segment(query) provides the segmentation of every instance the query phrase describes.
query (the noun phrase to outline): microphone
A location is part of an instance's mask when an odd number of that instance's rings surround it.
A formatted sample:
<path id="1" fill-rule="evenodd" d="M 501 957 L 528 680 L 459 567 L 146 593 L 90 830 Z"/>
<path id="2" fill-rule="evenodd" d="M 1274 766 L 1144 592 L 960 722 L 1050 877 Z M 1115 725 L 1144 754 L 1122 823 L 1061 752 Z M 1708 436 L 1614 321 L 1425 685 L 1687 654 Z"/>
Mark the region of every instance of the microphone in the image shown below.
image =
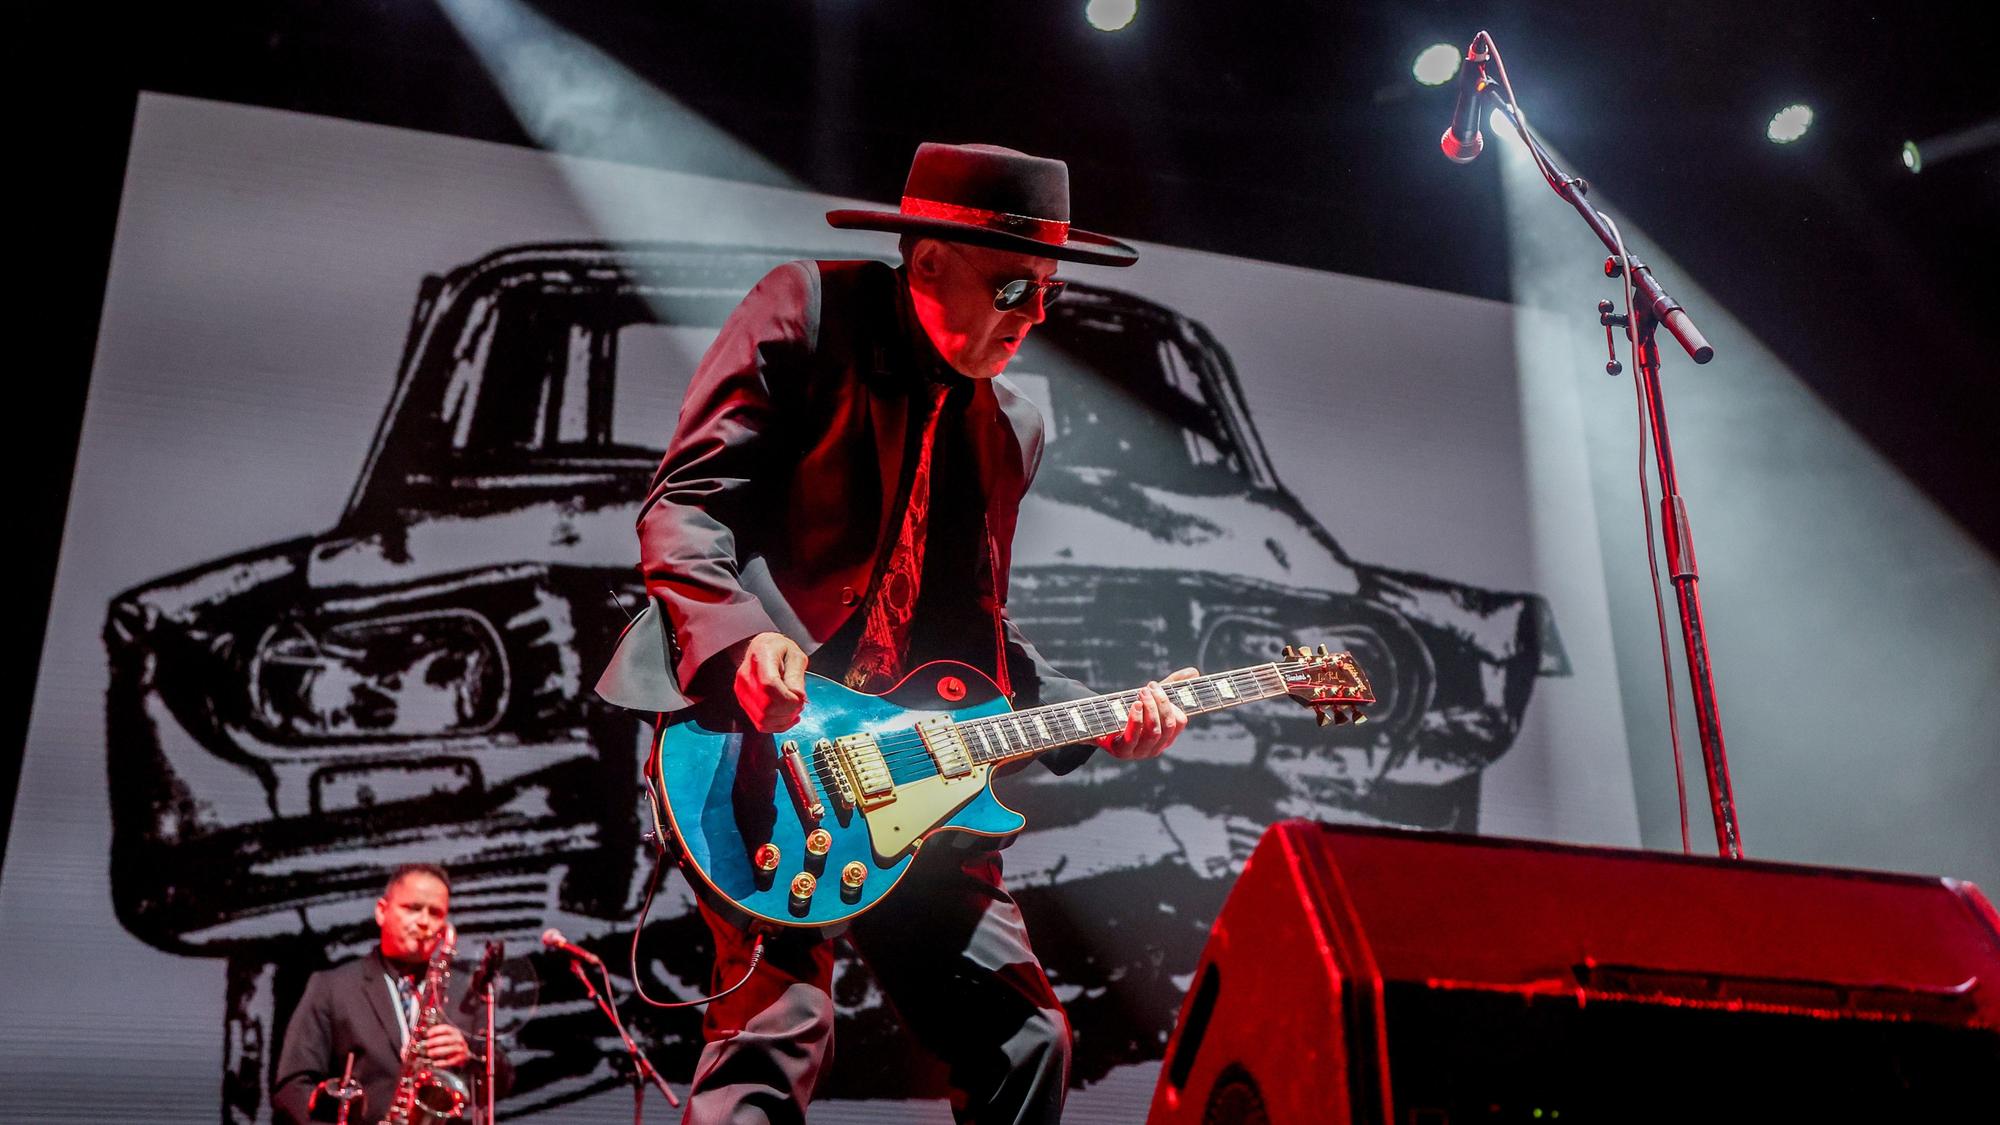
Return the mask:
<path id="1" fill-rule="evenodd" d="M 460 1013 L 470 1014 L 482 999 L 485 989 L 495 977 L 504 949 L 504 942 L 490 941 L 485 943 L 483 956 L 469 983 L 460 1007 Z"/>
<path id="2" fill-rule="evenodd" d="M 597 956 L 567 940 L 557 928 L 548 928 L 541 936 L 542 943 L 550 949 L 562 952 L 593 965 L 602 968 L 602 962 Z"/>
<path id="3" fill-rule="evenodd" d="M 1486 83 L 1483 66 L 1490 56 L 1479 49 L 1484 38 L 1483 33 L 1468 46 L 1465 58 L 1458 72 L 1457 99 L 1450 125 L 1441 138 L 1441 148 L 1446 157 L 1456 163 L 1469 163 L 1479 155 L 1483 148 L 1483 136 L 1479 128 L 1478 113 L 1480 102 Z"/>

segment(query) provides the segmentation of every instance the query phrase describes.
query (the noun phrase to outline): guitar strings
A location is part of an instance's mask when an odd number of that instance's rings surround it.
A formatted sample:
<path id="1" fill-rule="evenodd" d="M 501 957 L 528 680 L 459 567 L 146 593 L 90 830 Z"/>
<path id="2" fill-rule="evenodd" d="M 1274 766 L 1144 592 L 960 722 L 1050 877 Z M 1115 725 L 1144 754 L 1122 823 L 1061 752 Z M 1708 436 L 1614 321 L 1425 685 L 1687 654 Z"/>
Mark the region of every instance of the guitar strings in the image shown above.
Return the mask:
<path id="1" fill-rule="evenodd" d="M 1111 705 L 1113 700 L 1128 708 L 1137 702 L 1137 690 L 1068 703 L 1048 705 L 1017 712 L 1005 712 L 957 722 L 955 726 L 969 746 L 979 730 L 991 730 L 1005 751 L 999 755 L 973 748 L 973 760 L 983 762 L 1070 743 L 1045 737 L 1035 738 L 1026 733 L 1029 729 L 1043 730 L 1053 718 L 1057 726 L 1074 711 L 1084 715 L 1094 729 L 1081 733 L 1076 742 L 1114 732 L 1125 724 Z M 877 751 L 899 763 L 911 760 L 910 753 L 927 760 L 930 755 L 920 732 L 910 727 L 877 738 Z M 1218 680 L 1236 680 L 1244 673 L 1227 673 L 1173 684 L 1175 690 L 1185 689 L 1197 698 L 1192 706 L 1196 713 L 1202 713 L 1233 701 L 1217 687 Z"/>
<path id="2" fill-rule="evenodd" d="M 1068 703 L 1053 704 L 1017 712 L 1005 712 L 955 723 L 977 764 L 1002 760 L 1114 733 L 1126 723 L 1112 706 L 1114 700 L 1124 707 L 1136 703 L 1138 692 L 1134 690 Z M 1232 697 L 1218 686 L 1225 680 L 1239 694 L 1247 686 L 1264 699 L 1283 690 L 1283 675 L 1271 676 L 1270 669 L 1247 669 L 1174 683 L 1174 691 L 1186 690 L 1195 697 L 1193 713 L 1204 713 L 1237 702 L 1251 701 L 1242 694 Z M 908 728 L 878 737 L 877 748 L 894 771 L 895 766 L 932 760 L 920 732 Z M 1084 715 L 1090 728 L 1073 740 L 1059 741 L 1048 736 L 1034 737 L 1026 732 L 1046 730 L 1052 718 L 1060 729 L 1064 718 L 1074 719 L 1073 711 Z M 988 729 L 1003 749 L 999 754 L 972 747 L 973 739 Z M 1248 686 L 1239 683 L 1245 676 L 1252 680 Z"/>
<path id="3" fill-rule="evenodd" d="M 1005 712 L 955 723 L 976 764 L 988 764 L 1028 756 L 1063 745 L 1076 744 L 1116 731 L 1122 725 L 1110 703 L 1136 703 L 1137 690 L 1098 696 L 1087 700 L 1049 705 L 1018 712 Z M 1273 664 L 1177 682 L 1172 690 L 1185 690 L 1196 697 L 1193 713 L 1203 713 L 1254 699 L 1222 693 L 1219 685 L 1226 681 L 1235 690 L 1251 687 L 1259 700 L 1287 692 L 1286 665 Z M 891 783 L 899 785 L 941 773 L 920 732 L 911 727 L 877 737 L 876 748 Z M 1086 731 L 1080 738 L 1067 742 L 1027 736 L 1028 724 L 1033 723 L 1037 730 L 1046 730 L 1046 718 L 1060 719 L 1069 712 L 1088 715 L 1091 722 L 1105 728 L 1096 734 Z M 990 729 L 1003 750 L 995 754 L 988 745 L 983 751 L 972 748 L 972 736 Z M 1007 724 L 1014 723 L 1013 738 L 1009 740 Z M 815 773 L 824 773 L 816 754 Z"/>
<path id="4" fill-rule="evenodd" d="M 1017 712 L 1005 712 L 954 723 L 976 764 L 997 763 L 1113 733 L 1124 725 L 1112 703 L 1128 707 L 1137 702 L 1138 689 L 1067 703 L 1052 704 Z M 1186 691 L 1194 696 L 1193 713 L 1203 713 L 1254 699 L 1241 694 L 1233 697 L 1219 686 L 1226 681 L 1235 693 L 1247 687 L 1261 699 L 1286 692 L 1285 670 L 1301 666 L 1272 664 L 1175 682 L 1170 690 Z M 920 731 L 905 728 L 876 738 L 876 749 L 893 784 L 902 784 L 940 773 Z M 1091 729 L 1070 742 L 1028 737 L 1030 723 L 1036 731 L 1047 730 L 1047 719 L 1075 718 L 1070 712 L 1084 714 Z M 988 729 L 1004 750 L 1000 754 L 972 748 L 973 739 Z M 1015 724 L 1009 739 L 1008 723 Z"/>

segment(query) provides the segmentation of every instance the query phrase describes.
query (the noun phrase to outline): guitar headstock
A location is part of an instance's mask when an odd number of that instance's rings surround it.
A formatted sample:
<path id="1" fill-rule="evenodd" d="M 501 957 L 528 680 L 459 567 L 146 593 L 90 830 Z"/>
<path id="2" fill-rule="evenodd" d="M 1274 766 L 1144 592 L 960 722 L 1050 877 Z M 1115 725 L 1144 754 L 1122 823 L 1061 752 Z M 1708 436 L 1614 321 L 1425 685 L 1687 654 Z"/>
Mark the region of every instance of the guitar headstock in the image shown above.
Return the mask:
<path id="1" fill-rule="evenodd" d="M 1349 652 L 1333 653 L 1323 643 L 1315 650 L 1310 646 L 1284 646 L 1284 660 L 1276 664 L 1290 697 L 1314 709 L 1321 726 L 1366 720 L 1360 709 L 1375 702 L 1370 682 Z"/>

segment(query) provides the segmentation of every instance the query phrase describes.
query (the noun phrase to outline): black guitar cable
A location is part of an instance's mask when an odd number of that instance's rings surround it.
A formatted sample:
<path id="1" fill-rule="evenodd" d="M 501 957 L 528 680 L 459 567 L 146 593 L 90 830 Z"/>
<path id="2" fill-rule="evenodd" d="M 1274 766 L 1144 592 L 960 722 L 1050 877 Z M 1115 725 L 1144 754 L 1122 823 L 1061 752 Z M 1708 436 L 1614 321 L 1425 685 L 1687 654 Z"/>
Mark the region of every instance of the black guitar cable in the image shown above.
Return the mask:
<path id="1" fill-rule="evenodd" d="M 630 950 L 629 971 L 635 994 L 645 1003 L 655 1008 L 674 1009 L 704 1005 L 723 998 L 740 989 L 754 974 L 760 964 L 764 946 L 764 934 L 756 935 L 746 971 L 739 980 L 725 989 L 712 995 L 686 1001 L 668 1002 L 656 1000 L 646 993 L 641 982 L 638 964 L 638 946 L 645 922 L 671 856 L 671 837 L 665 828 L 660 813 L 660 798 L 655 787 L 661 751 L 661 732 L 664 728 L 664 715 L 657 717 L 652 751 L 645 768 L 645 787 L 654 828 L 650 835 L 655 848 L 654 865 L 638 917 L 634 926 Z"/>

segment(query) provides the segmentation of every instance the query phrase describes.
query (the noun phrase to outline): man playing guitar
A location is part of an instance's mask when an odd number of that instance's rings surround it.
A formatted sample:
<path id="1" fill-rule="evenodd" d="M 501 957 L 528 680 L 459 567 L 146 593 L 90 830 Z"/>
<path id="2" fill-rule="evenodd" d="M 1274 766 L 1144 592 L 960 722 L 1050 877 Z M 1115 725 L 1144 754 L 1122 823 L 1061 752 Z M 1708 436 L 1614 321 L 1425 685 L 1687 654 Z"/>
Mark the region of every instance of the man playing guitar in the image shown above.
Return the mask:
<path id="1" fill-rule="evenodd" d="M 765 277 L 733 312 L 699 366 L 637 527 L 651 607 L 624 639 L 598 690 L 610 701 L 654 713 L 725 711 L 753 731 L 776 736 L 794 725 L 808 704 L 806 669 L 864 693 L 883 694 L 930 661 L 955 660 L 979 670 L 1022 707 L 1080 699 L 1092 692 L 1049 666 L 1006 616 L 1007 577 L 1016 513 L 1042 454 L 1041 413 L 999 376 L 1064 286 L 1055 276 L 1059 262 L 1130 266 L 1137 252 L 1119 241 L 1070 227 L 1065 164 L 987 145 L 920 147 L 898 211 L 831 211 L 832 225 L 900 233 L 903 265 L 864 261 L 790 262 Z M 1002 881 L 998 849 L 937 844 L 912 859 L 895 894 L 856 916 L 846 932 L 909 1027 L 948 1066 L 960 1121 L 1056 1122 L 1064 1100 L 1071 1031 Z M 819 932 L 797 928 L 766 939 L 750 979 L 709 1008 L 686 1121 L 799 1121 L 833 1054 L 832 948 Z M 1097 746 L 1128 760 L 1161 754 L 1186 726 L 1185 711 L 1155 682 L 1119 705 L 1123 728 L 1043 757 L 1058 774 L 1075 768 Z M 754 942 L 743 919 L 705 899 L 702 909 L 715 938 L 717 990 L 745 976 Z M 1164 680 L 1169 686 L 1197 675 L 1185 668 Z"/>

